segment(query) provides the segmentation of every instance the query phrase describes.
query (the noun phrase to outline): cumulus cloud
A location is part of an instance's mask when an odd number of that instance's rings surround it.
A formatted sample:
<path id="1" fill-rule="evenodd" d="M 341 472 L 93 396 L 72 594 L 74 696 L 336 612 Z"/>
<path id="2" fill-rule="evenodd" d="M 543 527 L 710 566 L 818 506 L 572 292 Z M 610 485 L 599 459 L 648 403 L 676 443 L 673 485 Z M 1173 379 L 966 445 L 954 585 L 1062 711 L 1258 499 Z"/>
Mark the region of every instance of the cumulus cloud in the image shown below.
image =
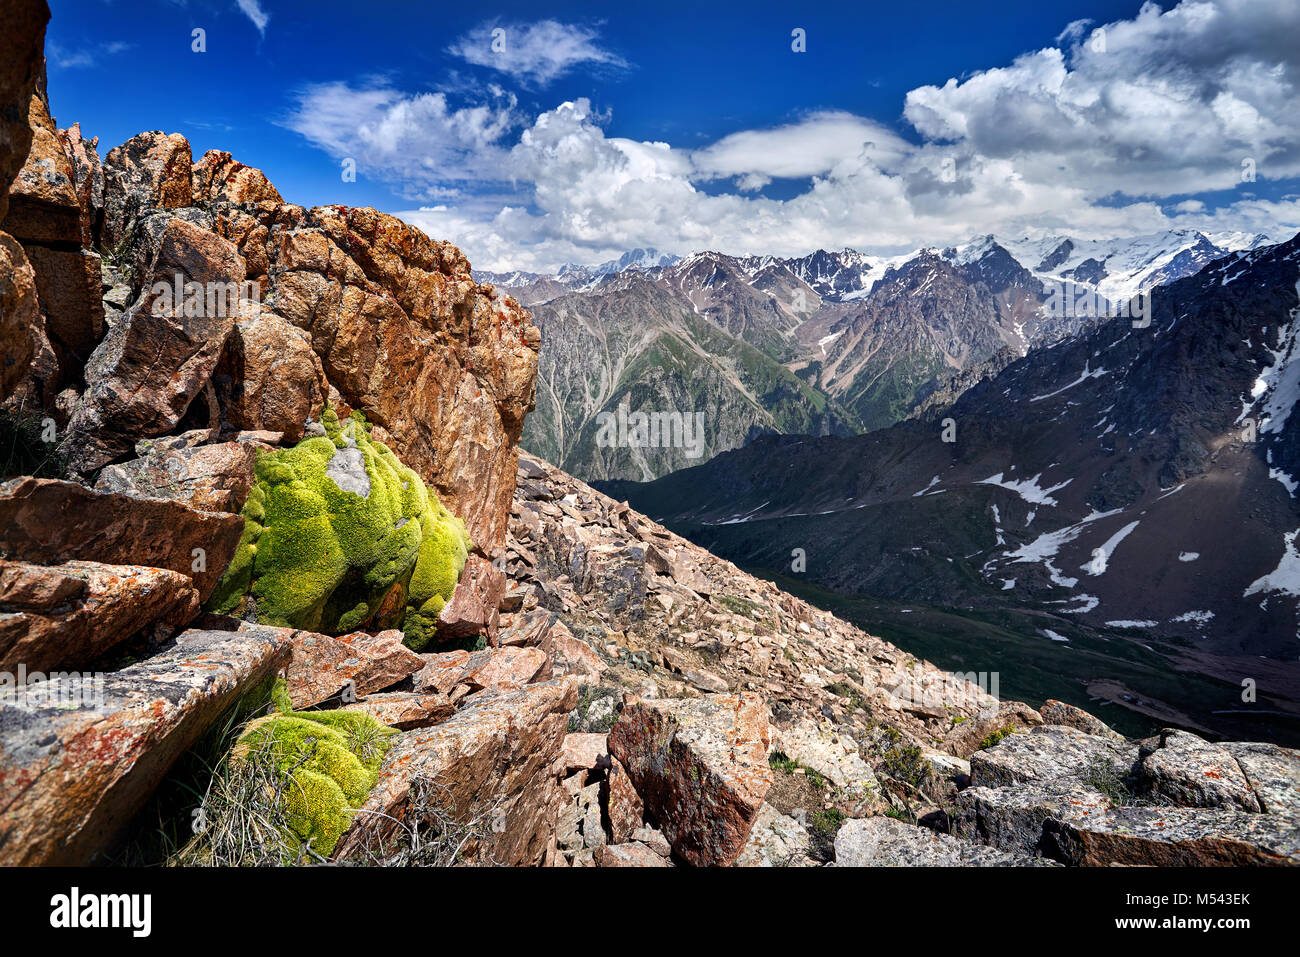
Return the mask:
<path id="1" fill-rule="evenodd" d="M 484 102 L 456 107 L 443 92 L 404 94 L 380 79 L 367 84 L 335 82 L 308 85 L 297 92 L 297 104 L 283 123 L 338 159 L 355 159 L 359 172 L 387 180 L 408 198 L 429 199 L 450 195 L 459 184 L 471 182 L 480 184 L 510 177 L 505 167 L 509 152 L 505 137 L 525 120 L 517 111 L 515 97 L 499 89 L 490 89 Z"/>
<path id="2" fill-rule="evenodd" d="M 451 45 L 447 51 L 472 64 L 508 73 L 521 83 L 530 86 L 545 86 L 577 66 L 586 65 L 620 68 L 628 66 L 622 58 L 598 45 L 599 34 L 594 28 L 551 20 L 545 20 L 533 23 L 505 23 L 493 21 L 479 25 Z"/>
<path id="3" fill-rule="evenodd" d="M 1300 47 L 1300 6 L 1289 0 L 1188 0 L 1167 13 L 1150 4 L 1128 22 L 1069 24 L 1052 47 L 1024 54 L 1009 65 L 914 89 L 904 98 L 903 117 L 917 135 L 910 139 L 870 119 L 839 111 L 815 112 L 768 129 L 739 130 L 697 149 L 605 135 L 606 121 L 583 99 L 525 116 L 512 96 L 498 89 L 456 104 L 444 93 L 408 95 L 384 85 L 325 84 L 305 90 L 290 125 L 335 155 L 354 155 L 363 170 L 432 205 L 403 214 L 435 235 L 454 238 L 480 267 L 550 269 L 568 261 L 595 262 L 639 245 L 683 254 L 706 247 L 738 253 L 799 254 L 824 245 L 887 252 L 963 241 L 975 233 L 1130 235 L 1177 227 L 1268 232 L 1281 239 L 1300 226 L 1300 200 L 1292 194 L 1274 202 L 1256 197 L 1240 179 L 1245 158 L 1264 181 L 1300 177 Z M 523 73 L 538 82 L 579 60 L 560 51 L 549 66 Z M 800 183 L 801 193 L 780 201 L 764 194 L 777 178 Z M 1241 189 L 1237 201 L 1209 206 L 1195 194 Z"/>

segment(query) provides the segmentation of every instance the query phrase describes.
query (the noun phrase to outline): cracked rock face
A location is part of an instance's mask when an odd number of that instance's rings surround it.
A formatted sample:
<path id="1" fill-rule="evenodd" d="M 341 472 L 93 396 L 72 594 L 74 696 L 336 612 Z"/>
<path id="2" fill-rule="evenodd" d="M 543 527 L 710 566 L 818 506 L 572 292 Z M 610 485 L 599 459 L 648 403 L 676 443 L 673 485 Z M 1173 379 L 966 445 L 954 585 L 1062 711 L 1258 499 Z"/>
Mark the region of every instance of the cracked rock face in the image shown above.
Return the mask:
<path id="1" fill-rule="evenodd" d="M 85 865 L 146 802 L 176 759 L 236 700 L 288 661 L 289 642 L 270 629 L 239 632 L 188 631 L 179 636 L 170 649 L 75 689 L 69 677 L 48 682 L 41 698 L 19 692 L 0 698 L 0 840 L 0 865 Z M 68 692 L 75 706 L 57 703 L 61 692 Z"/>
<path id="2" fill-rule="evenodd" d="M 609 737 L 610 753 L 625 766 L 636 791 L 644 800 L 647 814 L 659 823 L 675 854 L 698 866 L 733 864 L 742 850 L 773 778 L 766 759 L 770 742 L 765 701 L 755 694 L 739 695 L 715 695 L 689 700 L 647 700 L 627 702 Z"/>

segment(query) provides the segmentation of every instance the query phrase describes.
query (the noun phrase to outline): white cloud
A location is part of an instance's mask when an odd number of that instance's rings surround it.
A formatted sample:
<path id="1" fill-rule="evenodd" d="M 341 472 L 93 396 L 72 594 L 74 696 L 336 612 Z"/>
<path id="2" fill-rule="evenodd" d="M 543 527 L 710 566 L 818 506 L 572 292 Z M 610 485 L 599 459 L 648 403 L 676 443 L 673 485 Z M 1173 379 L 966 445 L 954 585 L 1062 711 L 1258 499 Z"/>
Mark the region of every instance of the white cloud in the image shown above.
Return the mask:
<path id="1" fill-rule="evenodd" d="M 103 55 L 113 56 L 132 49 L 132 44 L 122 41 L 112 41 L 86 46 L 71 50 L 53 41 L 47 41 L 46 48 L 47 63 L 57 68 L 68 69 L 90 67 L 96 65 Z"/>
<path id="2" fill-rule="evenodd" d="M 691 153 L 692 162 L 700 178 L 751 177 L 753 182 L 778 178 L 804 178 L 828 173 L 842 162 L 866 162 L 881 168 L 895 168 L 901 158 L 911 151 L 911 146 L 894 132 L 879 124 L 847 112 L 825 111 L 773 129 L 743 131 L 731 134 L 711 145 Z"/>
<path id="3" fill-rule="evenodd" d="M 264 35 L 269 21 L 269 15 L 262 9 L 259 0 L 236 0 L 238 7 L 256 27 L 260 34 Z"/>
<path id="4" fill-rule="evenodd" d="M 298 92 L 296 108 L 283 123 L 337 158 L 354 158 L 361 174 L 386 179 L 410 198 L 428 199 L 447 195 L 463 182 L 483 183 L 510 177 L 504 166 L 509 153 L 503 141 L 509 132 L 523 123 L 524 117 L 516 113 L 516 98 L 498 89 L 490 89 L 485 103 L 456 108 L 442 92 L 407 95 L 380 81 L 358 85 L 336 82 L 309 85 Z"/>
<path id="5" fill-rule="evenodd" d="M 578 65 L 587 64 L 609 67 L 626 67 L 626 63 L 622 58 L 598 45 L 598 32 L 592 28 L 549 20 L 533 23 L 514 23 L 490 22 L 479 25 L 449 47 L 448 51 L 472 64 L 509 73 L 525 85 L 545 86 Z"/>
<path id="6" fill-rule="evenodd" d="M 813 113 L 772 128 L 737 131 L 697 149 L 609 136 L 585 99 L 525 117 L 513 97 L 494 87 L 469 104 L 452 103 L 448 93 L 407 94 L 384 85 L 325 84 L 305 89 L 289 125 L 336 156 L 354 155 L 363 174 L 390 181 L 404 195 L 443 205 L 402 214 L 440 238 L 454 239 L 479 267 L 545 269 L 570 261 L 597 262 L 639 245 L 682 254 L 707 247 L 737 253 L 800 254 L 823 245 L 887 252 L 963 241 L 976 233 L 1132 236 L 1175 227 L 1266 232 L 1280 239 L 1300 228 L 1300 198 L 1264 201 L 1239 182 L 1243 158 L 1252 158 L 1260 181 L 1300 177 L 1300 47 L 1300 6 L 1291 0 L 1190 0 L 1165 13 L 1150 4 L 1129 22 L 1067 25 L 1056 46 L 1022 55 L 1010 65 L 915 89 L 905 99 L 904 116 L 921 138 L 915 143 L 872 120 L 836 110 Z M 549 56 L 519 54 L 510 69 L 525 80 L 541 83 L 579 62 L 612 63 L 588 35 L 566 33 L 551 44 Z M 778 178 L 809 181 L 801 193 L 781 202 L 760 191 Z M 1241 188 L 1240 200 L 1210 210 L 1194 193 Z M 465 48 L 466 38 L 455 49 L 472 62 L 486 61 L 488 46 Z"/>

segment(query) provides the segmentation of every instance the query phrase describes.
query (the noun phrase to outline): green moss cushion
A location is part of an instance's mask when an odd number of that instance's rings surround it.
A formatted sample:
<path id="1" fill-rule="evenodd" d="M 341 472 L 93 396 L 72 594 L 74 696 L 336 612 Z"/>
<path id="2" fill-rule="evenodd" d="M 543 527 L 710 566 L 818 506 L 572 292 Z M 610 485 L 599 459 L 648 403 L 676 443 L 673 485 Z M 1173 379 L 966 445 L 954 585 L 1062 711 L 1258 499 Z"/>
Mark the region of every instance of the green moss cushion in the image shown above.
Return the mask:
<path id="1" fill-rule="evenodd" d="M 331 408 L 321 416 L 326 435 L 307 438 L 293 448 L 262 454 L 255 465 L 256 483 L 241 511 L 247 523 L 236 553 L 208 604 L 213 611 L 254 616 L 259 623 L 295 627 L 327 634 L 343 634 L 370 625 L 402 628 L 408 645 L 420 651 L 432 637 L 435 619 L 453 592 L 472 546 L 463 521 L 447 511 L 414 471 L 404 466 L 386 446 L 370 437 L 369 428 L 358 412 L 341 424 Z"/>
<path id="2" fill-rule="evenodd" d="M 283 793 L 291 846 L 305 842 L 317 853 L 327 858 L 348 826 L 356 808 L 360 807 L 377 781 L 379 768 L 393 732 L 363 711 L 287 712 L 253 721 L 238 741 L 232 756 L 235 761 L 253 760 L 266 763 L 283 776 Z"/>

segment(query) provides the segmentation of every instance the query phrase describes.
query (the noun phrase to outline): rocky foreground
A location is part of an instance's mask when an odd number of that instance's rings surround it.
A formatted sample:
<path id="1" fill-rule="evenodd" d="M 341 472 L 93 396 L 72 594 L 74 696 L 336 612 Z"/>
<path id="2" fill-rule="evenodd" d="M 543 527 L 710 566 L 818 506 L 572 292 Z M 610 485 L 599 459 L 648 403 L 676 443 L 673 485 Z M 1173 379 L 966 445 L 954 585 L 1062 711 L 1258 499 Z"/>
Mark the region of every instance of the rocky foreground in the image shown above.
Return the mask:
<path id="1" fill-rule="evenodd" d="M 518 303 L 475 281 L 461 252 L 374 210 L 288 205 L 261 172 L 214 151 L 195 162 L 182 136 L 146 132 L 106 154 L 49 115 L 40 56 L 44 3 L 7 6 L 0 42 L 0 93 L 29 109 L 0 115 L 0 351 L 0 412 L 18 450 L 0 487 L 0 864 L 79 864 L 127 859 L 148 810 L 222 730 L 275 708 L 287 723 L 333 711 L 363 711 L 384 736 L 357 744 L 378 767 L 326 854 L 294 842 L 301 863 L 610 866 L 1289 864 L 1300 861 L 1300 754 L 1274 745 L 1209 742 L 1181 730 L 1131 742 L 1071 705 L 1000 702 L 963 677 L 948 674 L 746 574 L 516 447 L 534 393 L 539 335 Z M 467 526 L 474 547 L 421 652 L 387 622 L 408 588 L 399 581 L 344 635 L 262 623 L 254 600 L 236 618 L 206 610 L 242 539 L 260 459 L 325 431 L 321 420 L 354 412 Z M 160 299 L 186 285 L 255 288 L 251 311 L 217 315 Z M 171 848 L 170 862 L 220 863 L 207 799 L 174 811 L 207 846 Z M 353 469 L 328 472 L 361 499 L 380 492 Z M 273 782 L 256 783 L 225 801 L 261 804 Z M 284 858 L 242 845 L 240 862 L 282 863 Z"/>

